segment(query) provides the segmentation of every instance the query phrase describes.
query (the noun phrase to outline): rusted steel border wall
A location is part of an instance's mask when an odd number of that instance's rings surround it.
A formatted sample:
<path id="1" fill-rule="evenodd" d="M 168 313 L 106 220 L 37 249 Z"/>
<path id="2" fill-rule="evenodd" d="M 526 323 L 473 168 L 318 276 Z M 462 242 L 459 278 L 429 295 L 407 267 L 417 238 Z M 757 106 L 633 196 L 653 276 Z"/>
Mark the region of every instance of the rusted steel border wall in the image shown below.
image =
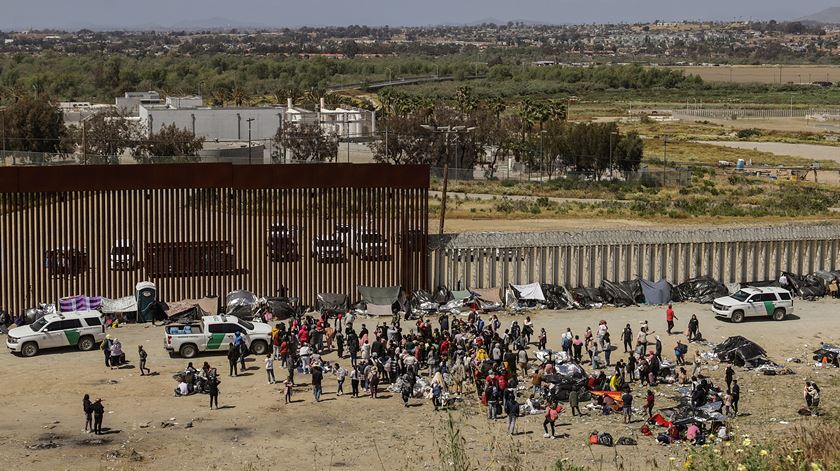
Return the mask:
<path id="1" fill-rule="evenodd" d="M 114 298 L 133 295 L 136 282 L 147 280 L 157 284 L 160 299 L 171 301 L 208 295 L 223 296 L 231 290 L 246 289 L 260 296 L 275 296 L 282 288 L 305 303 L 314 304 L 318 292 L 343 293 L 357 299 L 357 285 L 384 286 L 400 285 L 409 290 L 426 287 L 429 171 L 427 166 L 394 166 L 375 164 L 316 164 L 286 165 L 174 164 L 170 165 L 28 167 L 0 168 L 0 306 L 15 314 L 41 303 L 55 303 L 61 297 L 82 294 Z M 340 240 L 345 254 L 340 260 L 315 258 L 314 240 L 322 236 Z M 361 243 L 363 233 L 381 235 L 385 240 L 382 257 L 367 257 L 352 247 Z"/>

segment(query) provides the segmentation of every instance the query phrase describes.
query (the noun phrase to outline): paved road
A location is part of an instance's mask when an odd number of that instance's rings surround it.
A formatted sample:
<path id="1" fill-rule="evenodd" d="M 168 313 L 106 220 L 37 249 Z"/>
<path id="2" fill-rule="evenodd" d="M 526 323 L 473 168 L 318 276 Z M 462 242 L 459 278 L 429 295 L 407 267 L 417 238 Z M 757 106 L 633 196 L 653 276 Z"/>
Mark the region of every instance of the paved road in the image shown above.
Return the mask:
<path id="1" fill-rule="evenodd" d="M 541 196 L 535 195 L 504 195 L 477 193 L 468 193 L 453 191 L 447 191 L 448 197 L 469 198 L 475 200 L 487 200 L 507 198 L 513 200 L 518 201 L 522 200 L 527 201 L 534 201 Z M 574 198 L 552 197 L 547 197 L 549 201 L 560 204 L 565 203 L 587 203 L 592 204 L 606 202 L 613 202 L 628 203 L 631 201 L 625 200 L 611 200 L 595 198 Z M 430 191 L 429 195 L 433 197 L 441 197 L 441 191 Z"/>
<path id="2" fill-rule="evenodd" d="M 429 75 L 431 76 L 407 77 L 383 81 L 371 82 L 366 83 L 362 82 L 357 83 L 332 85 L 327 88 L 328 91 L 333 92 L 343 90 L 363 89 L 368 90 L 375 90 L 391 86 L 395 86 L 410 85 L 429 82 L 439 82 L 456 80 L 453 75 L 440 76 L 436 75 Z M 479 75 L 470 75 L 463 78 L 465 80 L 469 80 L 486 78 L 486 75 L 481 74 Z"/>

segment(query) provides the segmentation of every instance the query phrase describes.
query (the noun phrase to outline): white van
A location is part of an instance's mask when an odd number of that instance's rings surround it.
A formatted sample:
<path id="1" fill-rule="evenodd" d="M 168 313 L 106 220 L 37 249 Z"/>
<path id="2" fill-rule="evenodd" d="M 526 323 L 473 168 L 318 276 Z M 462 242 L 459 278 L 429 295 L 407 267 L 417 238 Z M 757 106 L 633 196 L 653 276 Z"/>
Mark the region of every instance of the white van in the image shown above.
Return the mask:
<path id="1" fill-rule="evenodd" d="M 71 346 L 78 346 L 79 350 L 87 351 L 91 350 L 104 340 L 106 335 L 101 313 L 97 311 L 78 311 L 66 313 L 49 314 L 28 325 L 15 328 L 8 331 L 6 344 L 11 352 L 19 353 L 26 357 L 31 357 L 37 354 L 41 349 Z"/>
<path id="2" fill-rule="evenodd" d="M 793 300 L 790 292 L 784 288 L 768 287 L 759 288 L 752 287 L 742 289 L 731 295 L 714 299 L 712 310 L 716 317 L 728 318 L 736 323 L 740 323 L 747 317 L 769 317 L 775 320 L 780 321 L 793 312 Z"/>

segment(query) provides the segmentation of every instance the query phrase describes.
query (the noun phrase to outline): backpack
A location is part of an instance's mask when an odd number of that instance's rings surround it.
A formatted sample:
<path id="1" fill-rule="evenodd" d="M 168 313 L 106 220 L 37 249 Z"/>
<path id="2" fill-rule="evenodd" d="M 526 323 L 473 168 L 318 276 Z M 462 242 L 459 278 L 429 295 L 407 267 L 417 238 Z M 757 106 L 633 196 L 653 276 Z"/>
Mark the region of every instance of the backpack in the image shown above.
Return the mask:
<path id="1" fill-rule="evenodd" d="M 613 447 L 613 440 L 612 436 L 608 433 L 606 432 L 602 432 L 604 433 L 599 434 L 598 441 L 599 444 L 609 447 Z"/>
<path id="2" fill-rule="evenodd" d="M 594 432 L 590 434 L 589 439 L 589 443 L 593 445 L 598 444 L 599 442 L 599 437 L 597 432 Z"/>
<path id="3" fill-rule="evenodd" d="M 680 347 L 680 352 L 683 356 L 684 355 L 688 352 L 688 345 L 686 344 L 681 344 Z"/>
<path id="4" fill-rule="evenodd" d="M 631 446 L 638 445 L 635 440 L 629 437 L 620 437 L 617 442 L 614 443 L 617 445 L 622 445 Z"/>

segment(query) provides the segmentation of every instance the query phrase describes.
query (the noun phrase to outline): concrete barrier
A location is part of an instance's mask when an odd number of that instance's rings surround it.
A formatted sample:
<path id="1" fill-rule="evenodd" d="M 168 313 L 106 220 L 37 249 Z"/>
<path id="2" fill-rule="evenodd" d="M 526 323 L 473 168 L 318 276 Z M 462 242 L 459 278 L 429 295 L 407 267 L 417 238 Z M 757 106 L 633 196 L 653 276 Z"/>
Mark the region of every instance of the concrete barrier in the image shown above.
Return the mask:
<path id="1" fill-rule="evenodd" d="M 712 229 L 632 230 L 535 233 L 487 233 L 433 236 L 430 241 L 429 263 L 430 285 L 437 286 L 442 284 L 452 288 L 485 288 L 534 282 L 540 282 L 578 287 L 598 287 L 603 279 L 622 281 L 638 277 L 651 280 L 664 278 L 673 283 L 679 283 L 691 277 L 709 275 L 725 283 L 773 279 L 782 271 L 806 274 L 819 270 L 832 270 L 837 267 L 840 245 L 840 224 L 818 223 Z"/>

